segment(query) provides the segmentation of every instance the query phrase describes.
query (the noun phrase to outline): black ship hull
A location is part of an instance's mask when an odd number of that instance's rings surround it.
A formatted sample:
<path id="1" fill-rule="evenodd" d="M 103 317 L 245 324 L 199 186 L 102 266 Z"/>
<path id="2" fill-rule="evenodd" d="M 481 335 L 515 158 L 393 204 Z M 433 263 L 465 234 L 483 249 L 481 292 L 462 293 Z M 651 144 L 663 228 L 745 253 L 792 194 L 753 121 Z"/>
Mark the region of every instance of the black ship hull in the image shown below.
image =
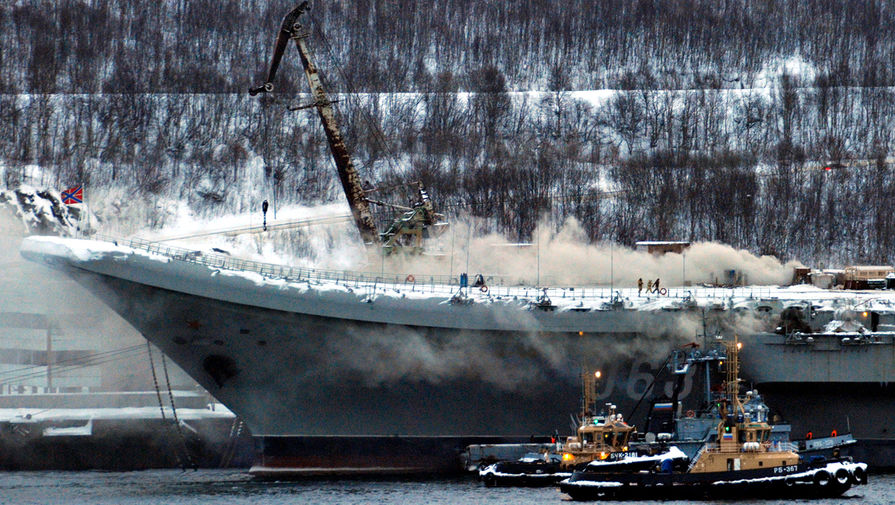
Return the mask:
<path id="1" fill-rule="evenodd" d="M 487 466 L 479 471 L 479 478 L 488 486 L 511 487 L 538 487 L 554 485 L 560 481 L 571 476 L 571 471 L 562 469 L 558 462 L 538 461 L 504 461 Z"/>
<path id="2" fill-rule="evenodd" d="M 866 465 L 844 461 L 814 464 L 802 464 L 763 469 L 699 473 L 653 473 L 649 472 L 620 474 L 583 471 L 579 472 L 560 484 L 560 490 L 575 500 L 662 500 L 744 498 L 810 498 L 839 496 L 855 485 L 865 484 L 867 479 Z"/>
<path id="3" fill-rule="evenodd" d="M 265 436 L 255 437 L 257 457 L 249 472 L 258 478 L 269 479 L 286 479 L 332 475 L 382 475 L 413 476 L 463 474 L 465 447 L 474 444 L 519 443 L 520 439 L 502 437 L 472 436 L 412 437 L 395 435 L 391 436 Z"/>

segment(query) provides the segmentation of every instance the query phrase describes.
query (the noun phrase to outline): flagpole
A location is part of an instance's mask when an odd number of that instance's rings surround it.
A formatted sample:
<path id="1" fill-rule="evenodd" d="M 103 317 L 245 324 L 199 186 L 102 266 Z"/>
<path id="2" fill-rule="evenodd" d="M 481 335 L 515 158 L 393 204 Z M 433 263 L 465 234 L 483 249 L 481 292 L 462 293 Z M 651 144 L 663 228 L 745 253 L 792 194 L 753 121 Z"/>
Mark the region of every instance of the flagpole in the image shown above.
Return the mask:
<path id="1" fill-rule="evenodd" d="M 82 192 L 81 207 L 78 218 L 78 225 L 76 230 L 77 234 L 76 238 L 82 238 L 82 223 L 83 217 L 86 212 L 86 192 L 86 182 L 82 186 Z"/>

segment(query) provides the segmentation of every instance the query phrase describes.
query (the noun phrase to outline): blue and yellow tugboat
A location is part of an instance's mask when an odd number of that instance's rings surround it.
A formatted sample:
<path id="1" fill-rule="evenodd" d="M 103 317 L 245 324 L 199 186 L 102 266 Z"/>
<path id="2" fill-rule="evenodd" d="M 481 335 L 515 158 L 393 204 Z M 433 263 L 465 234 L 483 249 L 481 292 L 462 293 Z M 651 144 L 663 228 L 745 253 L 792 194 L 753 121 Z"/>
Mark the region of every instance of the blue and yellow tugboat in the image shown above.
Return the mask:
<path id="1" fill-rule="evenodd" d="M 640 465 L 634 470 L 618 465 L 605 466 L 595 461 L 560 483 L 560 490 L 576 500 L 619 499 L 668 499 L 734 497 L 739 498 L 768 497 L 828 497 L 840 495 L 854 485 L 867 484 L 867 465 L 844 457 L 803 459 L 796 453 L 785 448 L 781 449 L 770 443 L 771 427 L 765 418 L 744 407 L 744 398 L 739 395 L 739 351 L 742 345 L 736 339 L 725 343 L 727 350 L 727 367 L 723 395 L 717 403 L 718 419 L 715 440 L 706 444 L 687 464 L 672 445 L 667 452 L 650 458 L 651 465 Z"/>
<path id="2" fill-rule="evenodd" d="M 485 466 L 479 470 L 479 478 L 488 486 L 531 486 L 552 485 L 571 476 L 573 471 L 595 461 L 610 464 L 623 460 L 626 456 L 634 454 L 629 449 L 629 442 L 636 428 L 626 422 L 613 403 L 606 404 L 605 409 L 601 414 L 595 414 L 596 382 L 600 377 L 600 371 L 582 374 L 582 409 L 575 435 L 568 437 L 563 445 L 557 444 L 556 451 L 548 451 L 541 454 L 527 454 L 517 461 L 503 461 Z"/>

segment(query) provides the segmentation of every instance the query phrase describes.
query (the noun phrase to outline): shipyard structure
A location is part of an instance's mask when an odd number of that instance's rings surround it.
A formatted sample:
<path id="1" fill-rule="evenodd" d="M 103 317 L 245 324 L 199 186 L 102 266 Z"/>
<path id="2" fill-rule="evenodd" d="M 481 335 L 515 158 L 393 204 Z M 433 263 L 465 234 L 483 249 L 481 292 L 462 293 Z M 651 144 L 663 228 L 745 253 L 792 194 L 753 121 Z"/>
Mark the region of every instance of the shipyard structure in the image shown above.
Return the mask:
<path id="1" fill-rule="evenodd" d="M 19 253 L 23 224 L 34 231 L 65 233 L 67 211 L 51 198 L 49 193 L 20 188 L 11 192 L 0 191 L 0 262 L 3 266 L 3 281 L 0 285 L 0 470 L 133 470 L 146 468 L 248 466 L 252 459 L 252 444 L 247 430 L 237 417 L 206 392 L 199 390 L 194 381 L 100 302 L 66 276 L 24 260 Z"/>

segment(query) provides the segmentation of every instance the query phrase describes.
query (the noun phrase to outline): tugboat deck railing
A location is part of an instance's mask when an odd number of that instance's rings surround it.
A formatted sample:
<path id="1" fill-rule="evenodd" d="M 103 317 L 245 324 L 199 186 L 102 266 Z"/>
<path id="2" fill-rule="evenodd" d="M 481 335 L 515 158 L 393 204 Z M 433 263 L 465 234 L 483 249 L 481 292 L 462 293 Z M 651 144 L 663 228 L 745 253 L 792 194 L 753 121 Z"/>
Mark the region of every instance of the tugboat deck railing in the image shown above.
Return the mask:
<path id="1" fill-rule="evenodd" d="M 743 447 L 738 445 L 732 448 L 723 448 L 714 443 L 707 443 L 699 453 L 707 452 L 710 453 L 718 453 L 731 454 L 747 452 L 797 452 L 798 449 L 795 443 L 789 442 L 778 442 L 770 443 L 766 442 L 759 451 L 746 451 Z"/>

